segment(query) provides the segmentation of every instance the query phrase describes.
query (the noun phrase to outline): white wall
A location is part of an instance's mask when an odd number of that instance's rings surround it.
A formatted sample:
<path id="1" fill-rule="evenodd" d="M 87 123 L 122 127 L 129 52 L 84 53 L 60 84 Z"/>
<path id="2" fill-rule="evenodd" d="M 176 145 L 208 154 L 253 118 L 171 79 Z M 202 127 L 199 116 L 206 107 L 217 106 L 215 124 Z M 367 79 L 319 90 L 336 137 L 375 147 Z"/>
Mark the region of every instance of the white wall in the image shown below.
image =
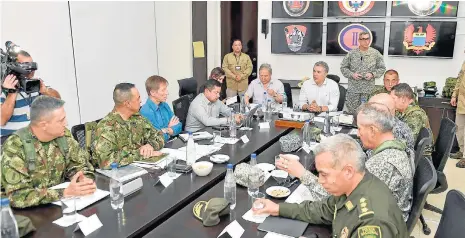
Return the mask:
<path id="1" fill-rule="evenodd" d="M 153 74 L 158 74 L 170 81 L 168 102 L 171 106 L 172 100 L 178 98 L 178 79 L 192 77 L 192 11 L 191 2 L 182 1 L 148 2 L 70 2 L 70 11 L 66 2 L 8 2 L 0 1 L 0 42 L 2 49 L 5 41 L 10 40 L 21 46 L 30 53 L 39 65 L 39 69 L 36 75 L 42 77 L 46 83 L 59 91 L 66 104 L 65 108 L 68 115 L 69 127 L 100 118 L 107 114 L 113 107 L 112 92 L 115 85 L 120 82 L 128 82 L 135 83 L 141 94 L 143 104 L 147 97 L 144 84 L 146 79 Z M 75 69 L 73 55 L 73 39 L 76 64 Z M 72 29 L 70 25 L 70 12 L 71 12 Z"/>
<path id="2" fill-rule="evenodd" d="M 385 47 L 386 51 L 384 55 L 385 63 L 387 69 L 395 69 L 399 72 L 401 81 L 408 83 L 412 86 L 423 87 L 423 82 L 428 81 L 437 81 L 438 89 L 441 93 L 446 78 L 452 76 L 456 77 L 462 63 L 465 58 L 464 50 L 465 48 L 465 3 L 461 2 L 458 9 L 457 28 L 454 55 L 454 59 L 414 58 L 387 57 L 387 48 L 388 40 L 385 41 Z M 312 67 L 315 62 L 322 60 L 328 62 L 331 73 L 343 76 L 339 69 L 343 56 L 337 56 L 315 55 L 293 55 L 271 54 L 271 31 L 266 40 L 263 34 L 259 33 L 258 40 L 258 65 L 266 62 L 271 64 L 273 68 L 273 77 L 275 78 L 299 80 L 306 76 L 311 76 L 312 72 Z M 274 22 L 321 21 L 321 19 L 302 20 L 286 19 L 272 19 L 272 1 L 258 1 L 258 31 L 261 32 L 261 19 L 270 19 L 270 24 Z M 323 17 L 323 53 L 326 49 L 326 24 L 329 20 Z M 384 19 L 364 19 L 362 21 L 379 21 Z M 389 39 L 389 29 L 386 29 L 386 39 Z M 382 84 L 382 78 L 376 80 L 376 84 Z M 341 82 L 347 82 L 347 79 L 341 77 Z M 388 13 L 389 11 L 391 2 L 388 2 Z M 389 20 L 386 27 L 390 27 Z M 325 11 L 327 9 L 325 0 Z M 342 21 L 350 21 L 348 20 L 339 20 Z"/>
<path id="3" fill-rule="evenodd" d="M 222 60 L 221 51 L 221 1 L 207 1 L 207 39 L 208 43 L 207 48 L 207 75 L 209 75 L 211 70 L 216 67 L 221 67 Z"/>
<path id="4" fill-rule="evenodd" d="M 1 22 L 1 32 L 2 38 L 0 43 L 0 47 L 4 49 L 4 42 L 8 40 L 17 44 L 30 53 L 34 61 L 38 62 L 38 70 L 35 75 L 42 78 L 46 84 L 58 90 L 62 98 L 66 102 L 65 107 L 67 114 L 69 127 L 80 122 L 72 51 L 68 7 L 67 2 L 3 2 L 0 14 Z"/>

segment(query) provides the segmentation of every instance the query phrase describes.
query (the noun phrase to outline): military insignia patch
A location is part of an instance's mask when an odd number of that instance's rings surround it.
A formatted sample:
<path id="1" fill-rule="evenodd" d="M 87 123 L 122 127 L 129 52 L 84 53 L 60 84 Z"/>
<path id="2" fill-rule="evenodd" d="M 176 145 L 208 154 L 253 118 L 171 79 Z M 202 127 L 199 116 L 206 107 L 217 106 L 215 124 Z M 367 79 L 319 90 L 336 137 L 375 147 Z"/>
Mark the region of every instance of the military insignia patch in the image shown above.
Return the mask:
<path id="1" fill-rule="evenodd" d="M 302 46 L 304 38 L 306 35 L 307 29 L 305 26 L 301 25 L 289 25 L 284 28 L 285 38 L 286 36 L 286 41 L 288 46 L 291 51 L 296 52 L 300 50 Z"/>
<path id="2" fill-rule="evenodd" d="M 381 230 L 379 226 L 363 226 L 359 228 L 358 228 L 357 232 L 359 238 L 380 238 L 382 237 Z"/>
<path id="3" fill-rule="evenodd" d="M 351 50 L 359 47 L 359 34 L 362 32 L 368 32 L 370 36 L 370 43 L 371 45 L 372 38 L 372 34 L 370 30 L 365 26 L 361 24 L 350 24 L 343 28 L 340 32 L 338 36 L 338 41 L 339 45 L 343 50 L 347 52 L 351 51 Z"/>
<path id="4" fill-rule="evenodd" d="M 20 181 L 20 174 L 16 171 L 12 169 L 9 168 L 8 167 L 4 173 L 5 181 L 10 184 L 13 185 L 18 184 Z"/>
<path id="5" fill-rule="evenodd" d="M 297 17 L 301 16 L 306 13 L 309 7 L 310 3 L 309 1 L 283 1 L 283 7 L 285 11 L 288 15 L 293 17 Z"/>
<path id="6" fill-rule="evenodd" d="M 375 3 L 374 1 L 339 1 L 339 7 L 341 11 L 345 14 L 349 16 L 360 16 L 365 14 L 371 10 Z"/>
<path id="7" fill-rule="evenodd" d="M 428 16 L 434 13 L 441 7 L 442 3 L 442 1 L 408 1 L 408 7 L 410 11 L 414 14 L 418 16 Z"/>
<path id="8" fill-rule="evenodd" d="M 344 227 L 341 232 L 340 237 L 343 238 L 347 238 L 349 234 L 348 235 L 349 232 L 347 227 Z"/>
<path id="9" fill-rule="evenodd" d="M 422 26 L 414 27 L 414 24 L 410 24 L 404 31 L 404 39 L 403 44 L 406 50 L 413 50 L 417 55 L 421 53 L 425 50 L 431 50 L 435 44 L 436 36 L 436 29 L 428 23 L 424 33 Z M 419 28 L 416 32 L 415 28 Z"/>

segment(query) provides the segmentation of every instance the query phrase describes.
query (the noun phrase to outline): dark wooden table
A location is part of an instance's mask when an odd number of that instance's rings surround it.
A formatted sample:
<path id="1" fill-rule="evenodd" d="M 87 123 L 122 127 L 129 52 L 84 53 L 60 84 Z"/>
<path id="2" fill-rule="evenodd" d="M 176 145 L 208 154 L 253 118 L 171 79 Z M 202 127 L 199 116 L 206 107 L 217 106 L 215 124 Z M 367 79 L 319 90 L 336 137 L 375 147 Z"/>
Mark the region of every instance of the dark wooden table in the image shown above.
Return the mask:
<path id="1" fill-rule="evenodd" d="M 218 225 L 211 227 L 204 227 L 201 221 L 194 217 L 192 210 L 194 205 L 199 201 L 207 201 L 213 197 L 224 197 L 224 180 L 216 185 L 197 199 L 193 201 L 166 221 L 145 236 L 146 237 L 181 238 L 182 237 L 198 238 L 209 237 L 217 237 L 226 226 L 235 220 L 243 227 L 245 231 L 242 237 L 264 237 L 267 232 L 257 231 L 258 224 L 244 220 L 242 217 L 252 206 L 252 202 L 250 197 L 247 192 L 247 188 L 237 185 L 236 198 L 236 208 L 228 215 L 221 217 L 221 221 Z M 257 163 L 270 163 L 274 164 L 274 157 L 281 153 L 280 143 L 276 142 L 262 153 L 257 156 Z M 319 238 L 330 237 L 331 228 L 327 226 L 310 224 L 304 234 L 304 236 L 316 233 Z M 307 154 L 303 149 L 293 154 L 299 156 L 302 164 L 308 169 L 312 170 L 314 165 L 314 158 L 313 153 Z M 261 188 L 260 186 L 260 192 L 265 193 L 266 188 L 277 185 L 277 183 L 271 176 Z M 284 199 L 271 199 L 276 202 L 284 202 Z M 299 186 L 296 184 L 291 187 L 291 192 Z M 296 133 L 300 133 L 300 130 L 295 130 Z"/>
<path id="2" fill-rule="evenodd" d="M 157 177 L 165 171 L 142 176 L 143 182 L 143 189 L 125 198 L 124 210 L 113 210 L 110 205 L 110 201 L 108 197 L 78 212 L 85 216 L 97 214 L 103 226 L 86 237 L 141 237 L 177 212 L 221 181 L 225 177 L 226 168 L 225 164 L 215 164 L 211 173 L 205 177 L 199 177 L 192 173 L 182 175 L 166 188 L 159 183 L 154 186 Z M 258 126 L 258 122 L 254 121 L 254 131 L 237 131 L 237 139 L 244 134 L 248 135 L 250 141 L 245 144 L 241 141 L 233 145 L 224 145 L 218 153 L 230 155 L 230 163 L 236 164 L 248 160 L 251 153 L 260 153 L 273 144 L 282 136 L 293 129 L 275 127 L 271 124 L 270 129 L 260 130 Z M 14 210 L 14 214 L 20 214 L 30 218 L 37 229 L 34 233 L 29 234 L 29 237 L 83 237 L 82 232 L 73 232 L 76 224 L 65 229 L 51 222 L 61 217 L 61 207 L 53 205 L 45 205 L 28 209 Z M 108 190 L 109 178 L 97 175 L 96 181 L 99 189 Z M 170 148 L 178 148 L 186 145 L 178 139 L 164 146 Z M 208 158 L 202 158 L 199 160 L 208 160 Z"/>

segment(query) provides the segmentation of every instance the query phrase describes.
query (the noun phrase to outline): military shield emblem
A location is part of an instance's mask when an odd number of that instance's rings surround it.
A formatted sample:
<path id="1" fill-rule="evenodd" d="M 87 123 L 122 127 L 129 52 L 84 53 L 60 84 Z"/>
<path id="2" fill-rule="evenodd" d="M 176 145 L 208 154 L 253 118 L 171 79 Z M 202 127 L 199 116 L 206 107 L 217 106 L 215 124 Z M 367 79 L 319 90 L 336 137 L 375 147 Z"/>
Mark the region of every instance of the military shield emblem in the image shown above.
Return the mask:
<path id="1" fill-rule="evenodd" d="M 361 24 L 350 24 L 343 28 L 340 32 L 338 36 L 338 41 L 339 45 L 344 51 L 348 52 L 353 49 L 358 48 L 359 44 L 359 34 L 362 32 L 368 32 L 370 35 L 370 41 L 372 41 L 372 34 L 370 30 L 365 26 Z"/>
<path id="2" fill-rule="evenodd" d="M 339 1 L 339 7 L 341 11 L 345 14 L 349 16 L 360 16 L 365 14 L 371 10 L 375 3 L 374 1 Z"/>
<path id="3" fill-rule="evenodd" d="M 408 7 L 411 12 L 418 16 L 428 16 L 432 14 L 438 10 L 441 6 L 442 5 L 442 1 L 408 1 Z"/>
<path id="4" fill-rule="evenodd" d="M 307 29 L 305 26 L 301 25 L 289 25 L 284 28 L 285 38 L 286 36 L 286 41 L 288 46 L 291 51 L 296 52 L 300 50 L 302 46 L 304 38 L 306 35 Z"/>
<path id="5" fill-rule="evenodd" d="M 309 1 L 283 1 L 283 7 L 285 11 L 288 15 L 293 17 L 297 17 L 301 16 L 306 13 L 309 7 Z"/>
<path id="6" fill-rule="evenodd" d="M 403 44 L 406 50 L 412 50 L 418 55 L 426 50 L 431 50 L 435 44 L 436 36 L 436 29 L 432 25 L 428 24 L 425 31 L 423 30 L 423 26 L 418 26 L 416 32 L 414 24 L 409 24 L 404 31 L 404 39 Z"/>

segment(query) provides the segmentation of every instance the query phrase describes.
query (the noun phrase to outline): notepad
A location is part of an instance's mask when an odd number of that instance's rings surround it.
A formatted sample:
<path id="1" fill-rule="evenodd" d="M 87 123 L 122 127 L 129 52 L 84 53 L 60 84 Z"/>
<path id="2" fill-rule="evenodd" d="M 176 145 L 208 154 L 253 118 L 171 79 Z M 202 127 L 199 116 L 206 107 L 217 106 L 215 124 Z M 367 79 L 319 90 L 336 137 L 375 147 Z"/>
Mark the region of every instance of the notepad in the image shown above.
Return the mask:
<path id="1" fill-rule="evenodd" d="M 294 237 L 298 237 L 302 235 L 305 231 L 309 223 L 307 223 L 302 221 L 279 217 L 268 216 L 263 223 L 259 225 L 257 229 L 261 231 L 272 232 L 288 236 Z"/>
<path id="2" fill-rule="evenodd" d="M 104 198 L 110 194 L 110 192 L 104 190 L 98 189 L 96 189 L 96 190 L 92 195 L 77 197 L 76 202 L 76 210 L 81 210 L 94 203 Z M 50 188 L 51 189 L 63 189 L 68 187 L 70 183 L 71 182 L 64 182 L 66 183 L 59 184 Z M 53 204 L 60 206 L 61 206 L 61 202 L 59 201 L 55 201 L 57 202 L 53 202 Z"/>

